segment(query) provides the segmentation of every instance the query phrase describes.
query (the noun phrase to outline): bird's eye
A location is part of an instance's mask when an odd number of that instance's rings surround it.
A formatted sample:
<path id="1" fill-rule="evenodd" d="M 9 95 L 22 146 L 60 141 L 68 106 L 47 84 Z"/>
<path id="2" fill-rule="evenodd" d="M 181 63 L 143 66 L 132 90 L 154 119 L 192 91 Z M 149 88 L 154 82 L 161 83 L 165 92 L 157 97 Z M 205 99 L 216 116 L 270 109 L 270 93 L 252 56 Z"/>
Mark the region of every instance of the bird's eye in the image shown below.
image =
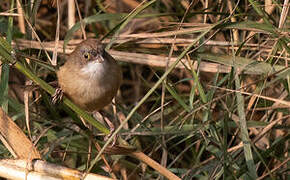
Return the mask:
<path id="1" fill-rule="evenodd" d="M 88 53 L 84 53 L 83 56 L 84 58 L 89 60 L 90 58 L 90 54 Z"/>

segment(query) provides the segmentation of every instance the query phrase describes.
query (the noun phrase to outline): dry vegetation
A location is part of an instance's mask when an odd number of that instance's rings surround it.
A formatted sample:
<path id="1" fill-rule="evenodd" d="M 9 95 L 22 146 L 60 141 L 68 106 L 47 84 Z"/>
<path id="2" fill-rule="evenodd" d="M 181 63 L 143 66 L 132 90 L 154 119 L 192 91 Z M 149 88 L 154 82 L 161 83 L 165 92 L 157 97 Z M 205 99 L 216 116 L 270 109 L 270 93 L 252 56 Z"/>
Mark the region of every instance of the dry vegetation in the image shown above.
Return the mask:
<path id="1" fill-rule="evenodd" d="M 34 1 L 2 0 L 0 4 L 0 57 L 1 63 L 0 103 L 3 110 L 14 120 L 35 146 L 45 161 L 84 171 L 119 179 L 139 179 L 174 178 L 169 172 L 173 173 L 183 179 L 286 179 L 289 174 L 290 72 L 288 65 L 290 58 L 290 35 L 289 0 L 269 1 L 243 0 L 239 1 L 173 0 L 75 0 Z M 111 138 L 106 142 L 103 135 L 108 133 L 108 129 L 94 120 L 87 114 L 67 100 L 56 105 L 52 105 L 51 100 L 55 85 L 57 66 L 63 63 L 65 53 L 70 53 L 74 46 L 84 38 L 100 38 L 107 46 L 108 51 L 112 54 L 122 67 L 124 79 L 114 104 L 104 109 L 109 119 L 117 118 L 115 134 L 119 135 L 119 143 L 122 147 L 110 147 Z M 1 158 L 13 158 L 6 146 L 0 145 Z M 89 130 L 80 122 L 79 115 L 91 123 L 93 128 Z M 167 169 L 160 169 L 160 164 Z"/>

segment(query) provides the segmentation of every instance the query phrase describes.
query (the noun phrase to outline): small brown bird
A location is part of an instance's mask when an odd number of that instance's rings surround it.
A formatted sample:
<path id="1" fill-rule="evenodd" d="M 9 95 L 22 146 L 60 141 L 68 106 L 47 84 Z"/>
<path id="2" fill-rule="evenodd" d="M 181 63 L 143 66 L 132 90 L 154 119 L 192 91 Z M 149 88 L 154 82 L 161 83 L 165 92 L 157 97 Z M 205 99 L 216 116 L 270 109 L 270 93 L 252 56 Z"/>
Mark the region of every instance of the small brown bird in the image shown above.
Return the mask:
<path id="1" fill-rule="evenodd" d="M 67 57 L 64 65 L 60 67 L 59 71 L 57 73 L 58 83 L 64 94 L 76 104 L 85 110 L 91 112 L 98 111 L 110 103 L 116 94 L 120 86 L 122 78 L 121 70 L 114 58 L 105 51 L 100 41 L 93 39 L 88 39 L 79 44 L 73 52 Z"/>

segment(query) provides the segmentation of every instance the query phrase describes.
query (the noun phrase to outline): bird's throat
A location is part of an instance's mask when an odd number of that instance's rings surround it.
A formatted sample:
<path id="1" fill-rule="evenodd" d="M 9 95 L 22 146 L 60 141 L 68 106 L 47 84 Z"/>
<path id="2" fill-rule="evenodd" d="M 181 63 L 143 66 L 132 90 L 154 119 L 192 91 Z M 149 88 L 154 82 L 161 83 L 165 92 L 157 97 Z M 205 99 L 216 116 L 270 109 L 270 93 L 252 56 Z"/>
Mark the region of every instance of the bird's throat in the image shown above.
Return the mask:
<path id="1" fill-rule="evenodd" d="M 105 72 L 105 67 L 104 63 L 101 63 L 97 61 L 93 61 L 89 62 L 81 68 L 81 73 L 84 75 L 88 76 L 88 78 L 96 78 L 100 77 L 99 78 L 103 76 Z"/>

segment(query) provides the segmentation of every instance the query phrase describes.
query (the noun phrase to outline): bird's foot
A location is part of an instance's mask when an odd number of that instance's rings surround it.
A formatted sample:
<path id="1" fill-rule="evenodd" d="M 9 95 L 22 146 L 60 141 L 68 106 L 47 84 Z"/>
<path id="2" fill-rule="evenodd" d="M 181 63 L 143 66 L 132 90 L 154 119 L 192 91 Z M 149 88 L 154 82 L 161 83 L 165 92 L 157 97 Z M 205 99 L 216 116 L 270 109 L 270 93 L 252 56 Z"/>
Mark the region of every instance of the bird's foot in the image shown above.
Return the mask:
<path id="1" fill-rule="evenodd" d="M 63 95 L 63 90 L 59 87 L 60 88 L 56 88 L 56 90 L 54 94 L 52 96 L 52 102 L 53 104 L 57 104 L 61 99 L 62 101 Z"/>
<path id="2" fill-rule="evenodd" d="M 112 135 L 115 130 L 115 128 L 113 124 L 109 119 L 105 117 L 106 118 L 104 118 L 108 126 L 109 126 L 110 132 L 109 134 L 105 136 L 104 141 L 106 141 L 111 138 Z M 118 135 L 115 135 L 113 138 L 113 140 L 110 145 L 110 147 L 111 147 L 115 146 L 118 138 Z"/>
<path id="3" fill-rule="evenodd" d="M 99 112 L 97 112 L 97 111 L 93 113 L 94 118 L 98 120 L 104 124 L 107 124 L 109 126 L 110 132 L 109 134 L 104 137 L 104 141 L 107 141 L 112 135 L 115 129 L 115 127 L 113 123 L 106 117 Z M 111 143 L 110 147 L 112 147 L 116 145 L 117 138 L 118 136 L 116 135 L 113 139 L 112 143 Z"/>
<path id="4" fill-rule="evenodd" d="M 116 135 L 113 137 L 113 141 L 110 143 L 109 147 L 114 147 L 116 144 L 118 137 L 118 135 Z M 104 141 L 108 141 L 108 138 L 109 140 L 112 135 L 114 131 L 110 131 L 110 133 L 104 137 Z"/>
<path id="5" fill-rule="evenodd" d="M 91 130 L 92 128 L 91 124 L 90 124 L 85 121 L 86 120 L 82 118 L 84 117 L 79 116 L 80 119 L 85 127 Z"/>

